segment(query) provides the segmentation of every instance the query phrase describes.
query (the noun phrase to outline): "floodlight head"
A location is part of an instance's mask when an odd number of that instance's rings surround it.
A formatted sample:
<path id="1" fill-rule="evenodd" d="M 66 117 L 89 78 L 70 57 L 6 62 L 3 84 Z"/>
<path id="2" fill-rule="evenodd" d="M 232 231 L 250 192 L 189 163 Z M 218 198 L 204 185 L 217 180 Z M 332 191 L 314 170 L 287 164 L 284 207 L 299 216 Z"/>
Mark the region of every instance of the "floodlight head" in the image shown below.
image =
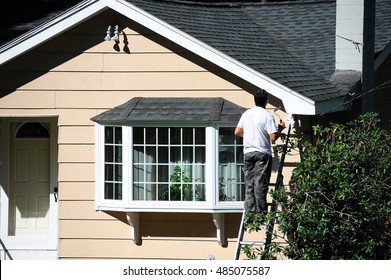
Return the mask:
<path id="1" fill-rule="evenodd" d="M 119 26 L 117 25 L 115 25 L 114 30 L 114 35 L 111 39 L 116 42 L 118 43 L 119 41 Z"/>
<path id="2" fill-rule="evenodd" d="M 104 39 L 106 41 L 110 41 L 111 39 L 111 34 L 110 36 L 111 32 L 111 25 L 109 25 L 107 30 L 106 33 L 107 34 Z"/>

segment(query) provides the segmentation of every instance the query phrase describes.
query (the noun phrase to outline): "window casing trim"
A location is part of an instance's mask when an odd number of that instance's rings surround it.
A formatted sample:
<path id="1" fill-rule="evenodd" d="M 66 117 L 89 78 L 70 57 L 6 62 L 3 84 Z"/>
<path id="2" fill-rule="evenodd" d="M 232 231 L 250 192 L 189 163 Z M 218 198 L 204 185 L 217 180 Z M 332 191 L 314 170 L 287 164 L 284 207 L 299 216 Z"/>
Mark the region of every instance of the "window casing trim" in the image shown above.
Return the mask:
<path id="1" fill-rule="evenodd" d="M 205 201 L 142 201 L 132 200 L 133 176 L 133 145 L 130 145 L 132 137 L 132 128 L 131 124 L 107 125 L 113 127 L 122 127 L 122 149 L 123 153 L 122 160 L 123 168 L 122 187 L 122 200 L 113 200 L 104 198 L 105 166 L 105 125 L 95 123 L 95 137 L 96 141 L 95 156 L 96 161 L 95 166 L 96 189 L 95 196 L 95 210 L 131 212 L 191 212 L 200 213 L 204 212 L 208 213 L 223 212 L 241 212 L 243 208 L 243 201 L 219 201 L 218 188 L 219 184 L 218 180 L 219 142 L 218 144 L 219 130 L 220 126 L 232 126 L 236 125 L 226 123 L 219 125 L 207 123 L 199 124 L 192 123 L 183 124 L 179 123 L 174 125 L 169 123 L 152 124 L 140 123 L 134 124 L 134 126 L 151 127 L 175 127 L 205 127 L 205 155 Z"/>

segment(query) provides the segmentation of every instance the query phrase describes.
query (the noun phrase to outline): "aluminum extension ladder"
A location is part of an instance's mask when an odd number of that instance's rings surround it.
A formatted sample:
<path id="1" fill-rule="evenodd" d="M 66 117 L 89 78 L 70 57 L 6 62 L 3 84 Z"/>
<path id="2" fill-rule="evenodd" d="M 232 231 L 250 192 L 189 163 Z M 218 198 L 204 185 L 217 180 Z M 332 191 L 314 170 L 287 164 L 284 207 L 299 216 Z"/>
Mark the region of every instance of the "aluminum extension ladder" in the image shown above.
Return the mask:
<path id="1" fill-rule="evenodd" d="M 264 252 L 268 252 L 271 243 L 276 215 L 277 207 L 277 203 L 273 198 L 270 211 L 271 215 L 271 219 L 267 222 L 265 226 L 265 230 L 264 241 L 243 241 L 244 233 L 246 229 L 245 222 L 245 218 L 246 214 L 245 209 L 243 212 L 239 229 L 234 259 L 239 260 L 240 255 L 242 246 L 245 245 L 260 246 Z M 275 186 L 275 190 L 277 190 L 282 186 L 283 182 L 283 177 L 282 172 L 285 161 L 291 128 L 294 126 L 293 116 L 289 116 L 288 119 L 289 124 L 285 140 L 282 147 L 282 153 L 278 168 L 278 172 Z"/>

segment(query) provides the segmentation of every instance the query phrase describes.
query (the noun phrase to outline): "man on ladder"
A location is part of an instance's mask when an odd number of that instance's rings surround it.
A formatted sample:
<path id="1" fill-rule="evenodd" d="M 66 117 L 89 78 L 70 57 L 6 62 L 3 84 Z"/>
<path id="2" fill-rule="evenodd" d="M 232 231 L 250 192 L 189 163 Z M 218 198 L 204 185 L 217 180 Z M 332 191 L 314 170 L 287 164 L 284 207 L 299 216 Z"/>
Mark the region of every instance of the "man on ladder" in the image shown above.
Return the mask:
<path id="1" fill-rule="evenodd" d="M 271 172 L 272 162 L 272 157 L 271 140 L 276 141 L 285 127 L 285 123 L 281 121 L 277 127 L 273 115 L 265 109 L 268 99 L 268 92 L 260 88 L 254 95 L 254 101 L 256 106 L 244 112 L 241 117 L 234 132 L 235 136 L 243 137 L 244 155 L 244 167 L 243 167 L 246 190 L 244 206 L 246 212 L 253 214 L 262 214 L 266 215 L 268 211 L 266 199 Z"/>
<path id="2" fill-rule="evenodd" d="M 268 92 L 260 88 L 254 95 L 255 106 L 245 111 L 241 117 L 234 132 L 235 136 L 243 137 L 244 155 L 244 165 L 243 169 L 246 188 L 244 206 L 244 210 L 241 227 L 241 232 L 243 226 L 244 216 L 266 215 L 268 211 L 266 198 L 271 175 L 272 159 L 271 141 L 276 141 L 280 136 L 281 132 L 285 127 L 285 123 L 280 120 L 280 124 L 276 125 L 273 115 L 265 109 L 268 99 Z"/>

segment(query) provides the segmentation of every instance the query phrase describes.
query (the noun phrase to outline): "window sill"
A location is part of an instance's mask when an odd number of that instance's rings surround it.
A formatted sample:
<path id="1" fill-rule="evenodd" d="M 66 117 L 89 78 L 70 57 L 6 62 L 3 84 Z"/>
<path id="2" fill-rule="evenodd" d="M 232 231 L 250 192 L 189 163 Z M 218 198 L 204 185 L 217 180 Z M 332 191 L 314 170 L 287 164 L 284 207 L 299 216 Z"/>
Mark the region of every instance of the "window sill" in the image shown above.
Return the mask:
<path id="1" fill-rule="evenodd" d="M 126 213 L 127 220 L 130 226 L 130 237 L 136 245 L 141 245 L 142 241 L 139 232 L 139 221 L 140 213 L 147 212 L 155 212 L 178 213 L 211 213 L 212 215 L 213 222 L 216 228 L 216 239 L 220 246 L 226 246 L 227 241 L 225 235 L 225 213 L 243 213 L 243 202 L 239 202 L 237 206 L 233 208 L 231 202 L 231 207 L 227 208 L 222 206 L 211 209 L 205 208 L 190 207 L 186 208 L 185 207 L 169 208 L 160 207 L 160 208 L 142 208 L 117 207 L 101 206 L 96 210 L 103 211 L 117 211 Z"/>
<path id="2" fill-rule="evenodd" d="M 150 207 L 146 206 L 141 206 L 133 207 L 123 206 L 103 205 L 97 206 L 96 210 L 101 211 L 107 211 L 130 212 L 134 212 L 138 213 L 145 212 L 151 213 L 150 212 L 179 213 L 239 213 L 243 212 L 243 202 L 239 202 L 236 206 L 236 204 L 224 205 L 212 207 L 198 206 L 200 205 L 185 206 L 181 205 L 175 206 L 154 206 Z"/>

